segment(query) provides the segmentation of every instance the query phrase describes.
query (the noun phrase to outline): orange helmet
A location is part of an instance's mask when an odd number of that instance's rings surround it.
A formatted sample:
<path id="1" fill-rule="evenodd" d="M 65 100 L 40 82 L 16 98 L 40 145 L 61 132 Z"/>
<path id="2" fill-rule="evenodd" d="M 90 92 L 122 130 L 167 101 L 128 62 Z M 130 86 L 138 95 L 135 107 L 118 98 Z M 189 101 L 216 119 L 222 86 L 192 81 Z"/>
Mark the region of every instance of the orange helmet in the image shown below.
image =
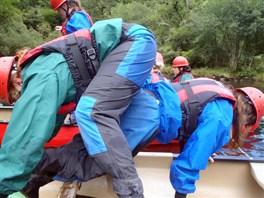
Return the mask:
<path id="1" fill-rule="evenodd" d="M 188 60 L 184 57 L 182 56 L 178 56 L 175 58 L 174 59 L 172 63 L 172 67 L 178 67 L 189 66 Z"/>
<path id="2" fill-rule="evenodd" d="M 155 65 L 156 66 L 160 68 L 161 69 L 163 69 L 164 65 L 164 61 L 163 57 L 161 53 L 157 52 L 156 54 Z"/>
<path id="3" fill-rule="evenodd" d="M 243 88 L 238 88 L 234 90 L 237 91 L 235 92 L 240 91 L 246 94 L 249 98 L 253 104 L 255 108 L 256 114 L 257 114 L 256 117 L 257 117 L 256 121 L 253 126 L 252 125 L 251 131 L 254 131 L 258 126 L 261 119 L 264 114 L 264 94 L 259 90 L 253 87 L 245 87 Z"/>
<path id="4" fill-rule="evenodd" d="M 50 3 L 52 7 L 55 11 L 64 3 L 68 0 L 50 0 Z"/>
<path id="5" fill-rule="evenodd" d="M 16 57 L 14 56 L 10 57 L 1 57 L 0 60 L 0 102 L 2 102 L 6 104 L 11 104 L 11 102 L 9 98 L 8 89 L 9 82 L 10 78 L 11 70 L 12 72 L 12 67 L 13 67 L 16 60 Z"/>

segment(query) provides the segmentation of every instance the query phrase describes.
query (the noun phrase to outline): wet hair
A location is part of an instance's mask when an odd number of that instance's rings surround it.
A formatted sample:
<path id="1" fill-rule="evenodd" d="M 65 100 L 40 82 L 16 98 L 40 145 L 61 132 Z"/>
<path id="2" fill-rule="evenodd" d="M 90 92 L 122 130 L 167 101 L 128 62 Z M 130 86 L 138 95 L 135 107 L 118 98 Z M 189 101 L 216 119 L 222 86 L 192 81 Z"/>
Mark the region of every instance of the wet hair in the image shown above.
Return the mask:
<path id="1" fill-rule="evenodd" d="M 68 0 L 68 2 L 69 8 L 74 10 L 75 11 L 79 11 L 83 10 L 81 6 L 81 2 L 78 0 Z"/>
<path id="2" fill-rule="evenodd" d="M 11 102 L 11 104 L 18 100 L 21 95 L 21 92 L 16 89 L 15 88 L 12 82 L 13 82 L 15 78 L 19 78 L 20 73 L 16 72 L 12 74 L 11 73 L 10 82 L 8 86 L 9 87 L 8 89 L 9 99 Z"/>
<path id="3" fill-rule="evenodd" d="M 29 47 L 25 47 L 20 49 L 16 52 L 17 59 L 18 57 L 17 62 L 17 68 L 18 72 L 21 72 L 21 67 L 20 66 L 22 58 L 30 51 L 30 48 Z"/>
<path id="4" fill-rule="evenodd" d="M 234 108 L 233 124 L 233 128 L 232 141 L 233 141 L 232 146 L 234 148 L 241 147 L 243 144 L 243 139 L 247 136 L 255 122 L 256 122 L 257 117 L 256 116 L 256 111 L 254 106 L 250 99 L 242 92 L 234 92 L 235 98 L 236 96 L 237 101 Z"/>
<path id="5" fill-rule="evenodd" d="M 22 93 L 15 88 L 13 83 L 16 78 L 21 78 L 21 68 L 20 64 L 22 59 L 30 50 L 30 48 L 26 47 L 24 47 L 16 52 L 17 61 L 15 62 L 17 70 L 15 72 L 11 73 L 10 80 L 8 86 L 9 101 L 10 99 L 11 103 L 13 103 L 18 100 Z"/>
<path id="6" fill-rule="evenodd" d="M 181 73 L 186 72 L 191 72 L 191 67 L 189 66 L 184 66 L 180 68 L 184 68 L 181 70 L 183 72 Z"/>
<path id="7" fill-rule="evenodd" d="M 178 67 L 179 69 L 179 73 L 173 78 L 176 78 L 180 76 L 185 72 L 191 72 L 191 67 L 189 66 L 180 66 L 182 67 Z"/>

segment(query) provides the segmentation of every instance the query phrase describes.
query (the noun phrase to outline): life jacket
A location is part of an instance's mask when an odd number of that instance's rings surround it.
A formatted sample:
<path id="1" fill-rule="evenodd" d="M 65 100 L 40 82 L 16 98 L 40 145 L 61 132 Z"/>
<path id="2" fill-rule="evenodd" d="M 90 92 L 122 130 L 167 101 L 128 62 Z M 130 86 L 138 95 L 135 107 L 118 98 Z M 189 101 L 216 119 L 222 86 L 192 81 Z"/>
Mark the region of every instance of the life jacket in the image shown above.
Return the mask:
<path id="1" fill-rule="evenodd" d="M 76 11 L 75 11 L 71 12 L 71 13 L 67 18 L 62 25 L 62 30 L 61 31 L 62 35 L 67 35 L 68 34 L 66 28 L 66 26 L 68 22 L 72 16 Z M 93 23 L 92 19 L 89 14 L 84 11 L 81 12 L 84 12 L 91 23 L 92 26 L 93 24 Z"/>
<path id="2" fill-rule="evenodd" d="M 157 72 L 153 72 L 150 74 L 152 74 L 151 78 L 151 82 L 155 82 L 162 81 L 169 82 L 168 79 L 167 80 L 164 76 Z"/>
<path id="3" fill-rule="evenodd" d="M 193 76 L 191 72 L 187 72 L 185 71 L 179 74 L 173 78 L 173 81 L 174 83 L 180 82 L 180 79 L 182 76 L 186 74 L 189 74 Z M 194 77 L 193 77 L 194 78 Z"/>
<path id="4" fill-rule="evenodd" d="M 233 103 L 235 103 L 236 99 L 232 93 L 229 88 L 225 87 L 225 85 L 218 81 L 206 78 L 199 78 L 195 79 L 180 83 L 171 83 L 171 85 L 178 95 L 180 99 L 182 112 L 182 126 L 179 130 L 178 135 L 178 139 L 182 141 L 186 141 L 197 127 L 198 121 L 200 115 L 207 103 L 214 100 L 218 98 L 224 98 L 229 100 Z"/>
<path id="5" fill-rule="evenodd" d="M 86 29 L 82 29 L 73 33 L 53 40 L 47 43 L 37 47 L 29 52 L 25 55 L 21 62 L 21 66 L 22 68 L 27 64 L 38 57 L 40 55 L 46 52 L 58 52 L 62 54 L 66 60 L 73 78 L 77 93 L 76 96 L 76 102 L 78 102 L 82 94 L 90 83 L 93 78 L 96 74 L 100 66 L 99 59 L 99 53 L 96 46 L 95 42 L 91 36 L 90 32 Z"/>

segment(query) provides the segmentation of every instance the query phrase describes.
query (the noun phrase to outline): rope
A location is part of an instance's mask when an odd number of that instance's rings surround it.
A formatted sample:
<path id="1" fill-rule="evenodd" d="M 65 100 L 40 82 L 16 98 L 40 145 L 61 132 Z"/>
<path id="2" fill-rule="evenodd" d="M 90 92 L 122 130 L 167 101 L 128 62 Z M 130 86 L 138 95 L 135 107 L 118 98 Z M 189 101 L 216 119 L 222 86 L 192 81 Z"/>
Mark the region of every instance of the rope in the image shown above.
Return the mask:
<path id="1" fill-rule="evenodd" d="M 248 155 L 242 148 L 238 146 L 239 151 L 241 152 L 247 157 L 251 160 L 253 160 L 253 158 Z M 232 142 L 235 142 L 233 138 L 232 137 L 232 129 L 230 132 L 230 135 Z"/>

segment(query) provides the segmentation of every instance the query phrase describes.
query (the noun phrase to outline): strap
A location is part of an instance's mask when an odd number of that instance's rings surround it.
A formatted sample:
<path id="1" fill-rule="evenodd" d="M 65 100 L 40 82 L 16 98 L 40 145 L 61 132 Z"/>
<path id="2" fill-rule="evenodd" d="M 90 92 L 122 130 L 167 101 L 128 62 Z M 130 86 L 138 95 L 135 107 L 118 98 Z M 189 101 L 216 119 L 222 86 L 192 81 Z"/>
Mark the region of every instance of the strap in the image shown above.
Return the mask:
<path id="1" fill-rule="evenodd" d="M 188 96 L 188 109 L 186 109 L 187 113 L 186 118 L 185 127 L 181 127 L 187 129 L 187 131 L 184 131 L 185 136 L 189 137 L 195 129 L 196 129 L 200 113 L 201 113 L 202 109 L 200 102 L 198 98 L 193 92 L 189 83 L 190 82 L 185 82 L 181 83 L 186 92 Z"/>
<path id="2" fill-rule="evenodd" d="M 90 67 L 88 69 L 91 76 L 93 78 L 97 72 L 99 68 L 99 62 L 97 58 L 96 50 L 90 45 L 87 46 L 88 48 L 85 55 L 85 63 L 91 62 L 89 63 Z"/>
<path id="3" fill-rule="evenodd" d="M 91 45 L 86 46 L 88 47 L 88 48 L 86 52 L 85 61 L 87 64 L 87 61 L 90 61 L 90 67 L 88 68 L 91 76 L 93 78 L 97 72 L 100 66 L 99 59 L 99 51 L 97 50 L 97 46 L 95 41 L 92 37 L 91 39 Z"/>
<path id="4" fill-rule="evenodd" d="M 85 87 L 90 83 L 92 79 L 88 70 L 86 66 L 84 58 L 83 58 L 79 48 L 78 45 L 77 41 L 73 33 L 67 36 L 66 44 L 67 42 L 67 44 L 70 48 L 73 55 L 73 57 L 77 66 L 79 70 L 80 75 L 81 73 L 82 80 L 81 84 L 86 86 Z M 84 91 L 86 90 L 81 90 Z"/>

